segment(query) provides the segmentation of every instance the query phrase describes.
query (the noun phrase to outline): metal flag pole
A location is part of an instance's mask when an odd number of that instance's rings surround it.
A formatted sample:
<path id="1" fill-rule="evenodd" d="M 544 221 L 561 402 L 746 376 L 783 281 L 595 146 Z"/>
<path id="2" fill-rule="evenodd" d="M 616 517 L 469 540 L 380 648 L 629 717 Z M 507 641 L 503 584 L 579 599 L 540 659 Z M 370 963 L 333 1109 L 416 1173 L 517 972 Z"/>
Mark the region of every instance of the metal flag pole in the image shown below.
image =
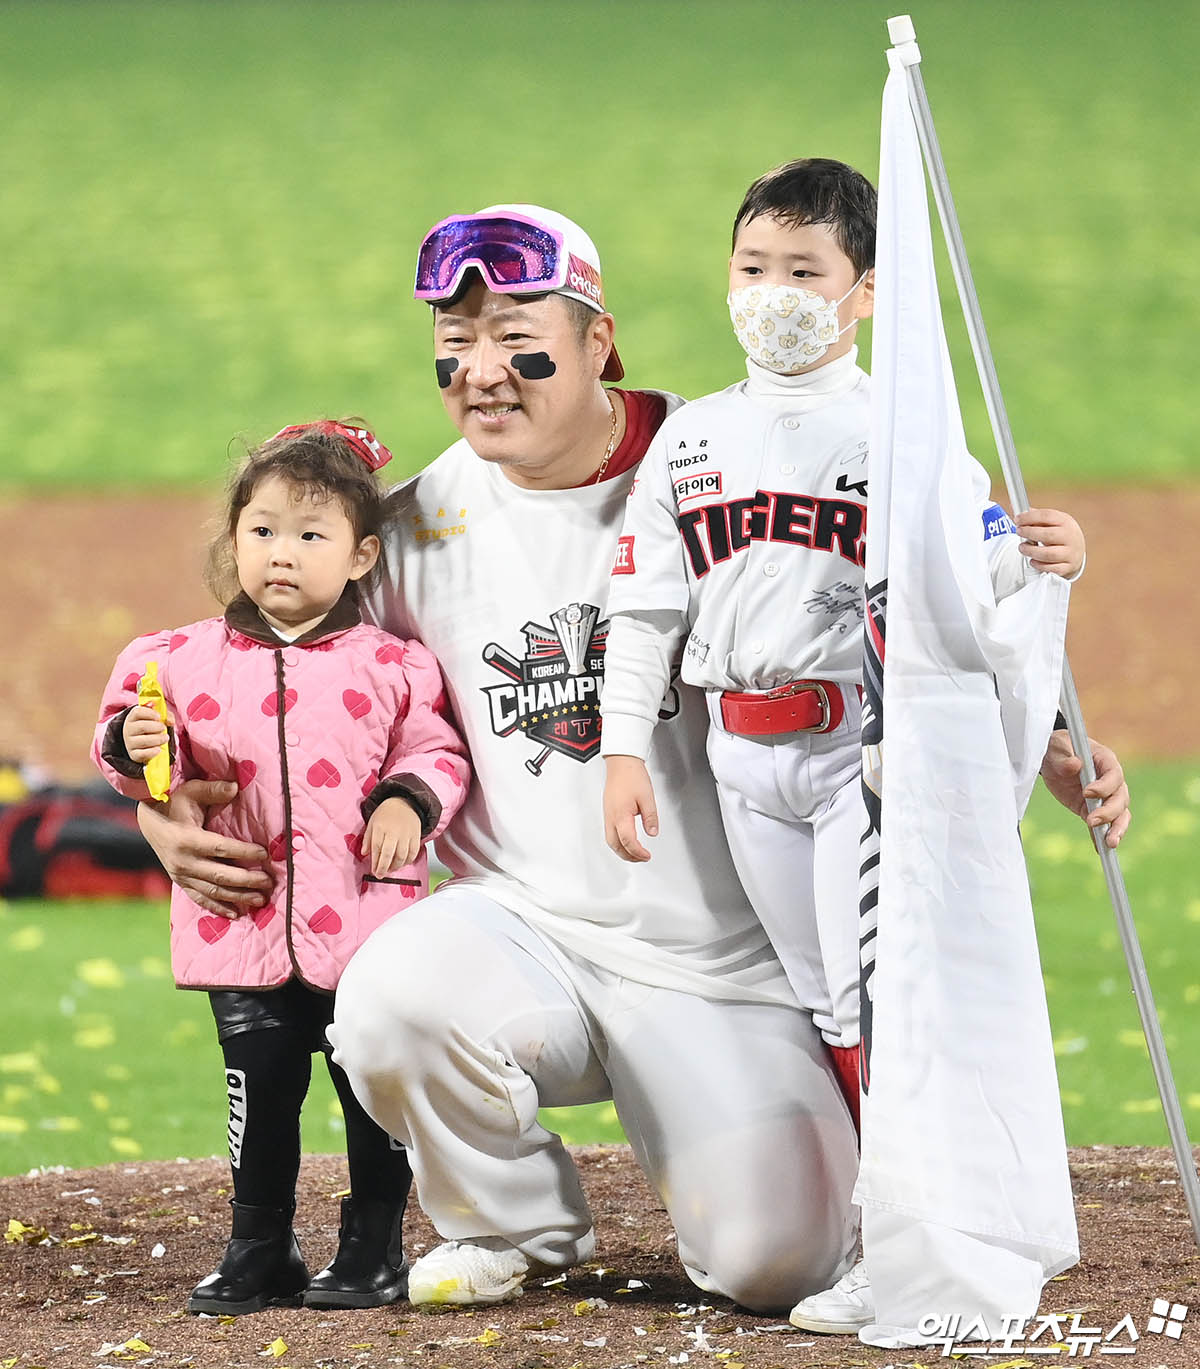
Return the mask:
<path id="1" fill-rule="evenodd" d="M 902 15 L 888 19 L 889 38 L 905 72 L 910 103 L 942 227 L 980 381 L 1013 512 L 1026 512 L 1029 502 L 931 112 L 920 68 L 921 56 L 910 16 Z M 1093 840 L 1100 858 L 1196 1242 L 1200 1247 L 1200 1184 L 1117 853 L 1104 843 L 1107 825 L 1092 830 Z M 1090 784 L 1096 776 L 1083 716 L 1069 663 L 1064 659 L 1060 704 L 1075 753 L 1082 761 L 1081 787 Z M 1091 811 L 1100 801 L 1090 798 L 1086 804 Z"/>

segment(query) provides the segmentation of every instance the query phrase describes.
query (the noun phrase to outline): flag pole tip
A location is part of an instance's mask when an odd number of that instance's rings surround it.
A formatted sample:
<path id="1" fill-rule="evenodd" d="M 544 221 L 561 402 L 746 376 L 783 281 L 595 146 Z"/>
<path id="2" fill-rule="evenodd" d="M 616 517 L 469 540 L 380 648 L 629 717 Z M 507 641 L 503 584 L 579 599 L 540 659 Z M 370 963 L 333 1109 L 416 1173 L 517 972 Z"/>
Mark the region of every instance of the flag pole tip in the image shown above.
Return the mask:
<path id="1" fill-rule="evenodd" d="M 892 44 L 898 46 L 902 44 L 916 41 L 915 29 L 911 17 L 907 15 L 898 15 L 888 19 L 887 23 L 889 38 Z"/>

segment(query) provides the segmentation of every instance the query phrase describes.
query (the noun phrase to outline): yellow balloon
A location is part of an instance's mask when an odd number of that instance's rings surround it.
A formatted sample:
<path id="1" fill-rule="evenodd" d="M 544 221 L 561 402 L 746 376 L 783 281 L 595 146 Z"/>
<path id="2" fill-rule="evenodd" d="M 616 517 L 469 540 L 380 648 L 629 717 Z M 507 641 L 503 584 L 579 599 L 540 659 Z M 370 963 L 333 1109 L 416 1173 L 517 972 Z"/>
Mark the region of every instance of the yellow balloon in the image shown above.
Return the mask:
<path id="1" fill-rule="evenodd" d="M 145 779 L 151 796 L 154 800 L 165 801 L 169 798 L 170 776 L 170 766 L 169 743 L 164 743 L 160 749 L 143 767 Z M 157 676 L 157 663 L 153 660 L 147 662 L 145 673 L 138 682 L 138 700 L 140 704 L 154 709 L 165 724 L 169 725 L 168 713 L 164 696 Z"/>

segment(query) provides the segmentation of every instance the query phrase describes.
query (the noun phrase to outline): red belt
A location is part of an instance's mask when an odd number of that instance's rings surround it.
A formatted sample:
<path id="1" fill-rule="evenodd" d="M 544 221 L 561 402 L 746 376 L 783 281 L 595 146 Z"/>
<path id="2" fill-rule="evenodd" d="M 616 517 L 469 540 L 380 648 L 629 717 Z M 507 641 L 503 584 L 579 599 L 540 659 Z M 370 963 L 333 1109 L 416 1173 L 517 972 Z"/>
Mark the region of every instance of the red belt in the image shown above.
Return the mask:
<path id="1" fill-rule="evenodd" d="M 741 735 L 754 736 L 800 732 L 827 733 L 839 726 L 844 714 L 844 703 L 840 686 L 833 682 L 816 680 L 797 680 L 768 692 L 754 693 L 723 692 L 720 697 L 721 720 L 727 731 Z"/>

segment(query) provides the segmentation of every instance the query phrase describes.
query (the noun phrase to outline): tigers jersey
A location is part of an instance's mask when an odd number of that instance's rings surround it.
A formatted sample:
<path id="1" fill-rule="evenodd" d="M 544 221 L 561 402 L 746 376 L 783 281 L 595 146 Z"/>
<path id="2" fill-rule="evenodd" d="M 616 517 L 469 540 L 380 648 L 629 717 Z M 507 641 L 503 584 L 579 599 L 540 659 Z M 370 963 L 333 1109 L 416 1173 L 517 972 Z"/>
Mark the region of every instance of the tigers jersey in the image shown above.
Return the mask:
<path id="1" fill-rule="evenodd" d="M 645 457 L 628 501 L 608 602 L 613 621 L 605 699 L 605 753 L 641 754 L 674 657 L 682 641 L 682 679 L 708 690 L 766 691 L 802 677 L 857 684 L 862 670 L 863 567 L 867 529 L 869 381 L 852 352 L 802 377 L 777 377 L 750 364 L 747 380 L 684 406 L 666 420 Z M 1013 522 L 990 500 L 988 475 L 977 465 L 981 525 L 999 598 L 1025 584 L 1027 570 Z"/>

